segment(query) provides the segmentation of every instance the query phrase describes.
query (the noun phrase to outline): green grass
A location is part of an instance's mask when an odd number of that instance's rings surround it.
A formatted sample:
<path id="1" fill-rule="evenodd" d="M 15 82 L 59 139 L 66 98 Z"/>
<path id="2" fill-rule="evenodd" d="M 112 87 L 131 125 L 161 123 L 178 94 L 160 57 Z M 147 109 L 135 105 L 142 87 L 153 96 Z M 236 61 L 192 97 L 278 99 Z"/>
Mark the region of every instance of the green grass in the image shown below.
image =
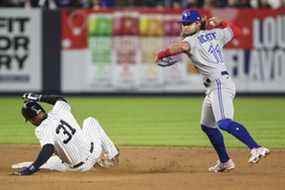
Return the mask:
<path id="1" fill-rule="evenodd" d="M 202 98 L 181 98 L 176 98 L 69 98 L 75 116 L 80 124 L 87 116 L 95 116 L 100 122 L 111 137 L 115 142 L 121 145 L 125 145 L 178 146 L 210 146 L 209 141 L 200 128 L 200 114 Z M 285 98 L 237 98 L 235 102 L 235 119 L 245 125 L 258 142 L 272 148 L 285 148 L 285 142 L 284 138 L 285 132 Z M 33 126 L 23 121 L 20 111 L 22 101 L 18 98 L 0 98 L 0 143 L 38 143 L 34 135 Z M 240 142 L 224 132 L 226 144 L 231 147 L 245 147 Z M 47 105 L 46 108 L 51 108 Z"/>

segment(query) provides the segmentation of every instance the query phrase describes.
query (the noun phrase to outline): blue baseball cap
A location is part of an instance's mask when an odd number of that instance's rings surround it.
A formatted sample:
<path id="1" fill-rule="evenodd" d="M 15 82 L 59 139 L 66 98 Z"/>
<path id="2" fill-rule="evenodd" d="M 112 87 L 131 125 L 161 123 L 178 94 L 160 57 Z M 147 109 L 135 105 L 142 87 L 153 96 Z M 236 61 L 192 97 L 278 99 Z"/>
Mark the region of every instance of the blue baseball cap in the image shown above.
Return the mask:
<path id="1" fill-rule="evenodd" d="M 202 18 L 199 12 L 196 10 L 186 9 L 188 10 L 184 10 L 181 16 L 181 20 L 178 22 L 184 24 L 189 24 L 193 23 L 197 21 L 201 21 L 202 19 Z"/>

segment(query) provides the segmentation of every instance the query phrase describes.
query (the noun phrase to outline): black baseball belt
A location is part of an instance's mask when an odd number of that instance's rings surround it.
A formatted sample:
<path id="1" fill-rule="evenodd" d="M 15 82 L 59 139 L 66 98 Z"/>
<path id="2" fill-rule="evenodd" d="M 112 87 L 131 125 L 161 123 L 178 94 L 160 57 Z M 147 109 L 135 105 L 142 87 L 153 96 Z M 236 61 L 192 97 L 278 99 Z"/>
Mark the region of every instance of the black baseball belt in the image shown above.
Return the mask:
<path id="1" fill-rule="evenodd" d="M 81 161 L 83 162 L 80 162 L 77 164 L 71 167 L 72 168 L 74 169 L 79 167 L 83 165 L 85 162 Z M 92 141 L 90 144 L 90 153 L 93 153 L 94 149 L 94 144 Z"/>
<path id="2" fill-rule="evenodd" d="M 205 87 L 209 87 L 211 82 L 211 81 L 208 77 L 203 83 Z M 226 71 L 222 71 L 221 74 L 223 76 L 228 75 L 230 74 Z"/>

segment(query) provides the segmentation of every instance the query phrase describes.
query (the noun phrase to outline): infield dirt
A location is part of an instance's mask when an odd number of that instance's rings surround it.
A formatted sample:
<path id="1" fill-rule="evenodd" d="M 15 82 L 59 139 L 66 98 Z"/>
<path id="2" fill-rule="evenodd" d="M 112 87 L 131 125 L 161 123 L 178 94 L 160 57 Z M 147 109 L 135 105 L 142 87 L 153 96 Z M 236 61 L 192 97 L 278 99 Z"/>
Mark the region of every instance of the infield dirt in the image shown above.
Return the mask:
<path id="1" fill-rule="evenodd" d="M 256 165 L 249 165 L 247 161 L 249 154 L 248 150 L 244 149 L 230 149 L 230 154 L 236 165 L 236 169 L 228 173 L 224 173 L 214 174 L 207 171 L 208 167 L 216 161 L 216 156 L 213 150 L 208 148 L 179 148 L 153 147 L 149 148 L 143 147 L 121 147 L 120 165 L 115 168 L 109 169 L 93 169 L 87 173 L 73 172 L 62 173 L 56 172 L 41 171 L 31 176 L 9 176 L 11 164 L 26 161 L 31 161 L 35 159 L 40 148 L 36 145 L 0 145 L 0 190 L 66 190 L 139 190 L 205 190 L 285 190 L 285 150 L 271 150 L 271 154 L 266 158 Z"/>

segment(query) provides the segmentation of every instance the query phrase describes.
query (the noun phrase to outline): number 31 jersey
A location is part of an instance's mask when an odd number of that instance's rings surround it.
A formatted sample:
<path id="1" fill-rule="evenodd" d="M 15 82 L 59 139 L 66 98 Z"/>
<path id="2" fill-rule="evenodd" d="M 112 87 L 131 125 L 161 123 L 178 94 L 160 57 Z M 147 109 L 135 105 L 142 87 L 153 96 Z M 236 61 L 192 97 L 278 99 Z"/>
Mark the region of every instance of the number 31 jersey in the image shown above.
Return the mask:
<path id="1" fill-rule="evenodd" d="M 222 71 L 226 71 L 227 70 L 224 62 L 224 58 L 222 50 L 224 45 L 228 43 L 233 37 L 232 29 L 229 27 L 222 29 L 202 30 L 191 36 L 186 37 L 183 41 L 187 41 L 190 46 L 190 51 L 188 54 L 193 63 L 201 74 L 206 78 L 215 79 L 219 77 Z"/>
<path id="2" fill-rule="evenodd" d="M 90 147 L 91 142 L 88 141 L 74 117 L 71 112 L 71 108 L 69 104 L 63 101 L 57 101 L 52 110 L 48 113 L 48 117 L 35 129 L 35 134 L 40 142 L 41 146 L 43 146 L 46 144 L 53 144 L 55 147 L 56 153 L 64 162 L 73 166 L 83 161 L 87 158 L 90 153 Z"/>

